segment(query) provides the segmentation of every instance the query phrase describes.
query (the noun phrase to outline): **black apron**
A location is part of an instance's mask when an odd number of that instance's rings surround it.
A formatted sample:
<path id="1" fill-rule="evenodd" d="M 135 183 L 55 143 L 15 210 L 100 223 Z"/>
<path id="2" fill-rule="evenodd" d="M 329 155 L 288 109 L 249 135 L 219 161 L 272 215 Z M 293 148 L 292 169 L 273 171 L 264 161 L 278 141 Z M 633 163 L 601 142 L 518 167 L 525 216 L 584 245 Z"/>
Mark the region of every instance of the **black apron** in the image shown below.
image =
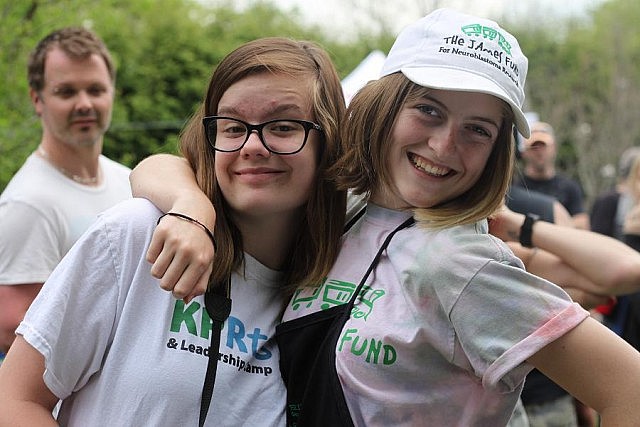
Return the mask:
<path id="1" fill-rule="evenodd" d="M 396 232 L 413 224 L 413 218 L 409 218 L 388 235 L 370 265 L 348 303 L 310 314 L 278 325 L 276 329 L 276 337 L 280 353 L 280 369 L 287 391 L 287 426 L 292 427 L 327 426 L 354 426 L 351 418 L 336 370 L 336 346 L 342 330 L 349 317 L 355 302 L 370 273 L 375 269 L 383 252 Z"/>

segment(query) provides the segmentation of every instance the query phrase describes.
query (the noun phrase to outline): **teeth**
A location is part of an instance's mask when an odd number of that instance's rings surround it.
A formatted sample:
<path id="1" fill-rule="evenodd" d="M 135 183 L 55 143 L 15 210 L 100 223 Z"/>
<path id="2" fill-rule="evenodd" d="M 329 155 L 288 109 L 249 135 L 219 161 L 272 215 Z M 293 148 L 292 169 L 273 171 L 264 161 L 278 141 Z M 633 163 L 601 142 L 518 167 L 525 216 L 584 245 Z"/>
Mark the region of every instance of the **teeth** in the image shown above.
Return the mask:
<path id="1" fill-rule="evenodd" d="M 429 174 L 439 176 L 443 176 L 449 173 L 449 169 L 444 168 L 433 165 L 425 162 L 420 158 L 415 155 L 411 156 L 413 164 L 420 169 L 424 171 Z"/>

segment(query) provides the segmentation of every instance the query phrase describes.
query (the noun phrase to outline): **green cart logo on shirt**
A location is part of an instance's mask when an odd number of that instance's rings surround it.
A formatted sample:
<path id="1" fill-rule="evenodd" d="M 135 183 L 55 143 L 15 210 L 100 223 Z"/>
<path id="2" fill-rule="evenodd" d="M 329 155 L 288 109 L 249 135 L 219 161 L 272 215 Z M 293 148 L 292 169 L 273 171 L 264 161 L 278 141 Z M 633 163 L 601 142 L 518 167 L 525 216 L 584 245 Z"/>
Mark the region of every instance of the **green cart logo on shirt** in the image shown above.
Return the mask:
<path id="1" fill-rule="evenodd" d="M 353 295 L 357 287 L 355 284 L 348 282 L 331 279 L 325 281 L 322 285 L 314 289 L 310 295 L 302 293 L 310 288 L 301 288 L 295 292 L 292 299 L 291 306 L 294 311 L 303 308 L 311 308 L 314 302 L 318 301 L 322 310 L 325 310 L 337 305 L 341 305 L 349 302 Z M 385 291 L 380 289 L 373 289 L 365 284 L 362 288 L 358 296 L 359 303 L 354 306 L 351 315 L 352 317 L 365 320 L 373 310 L 373 306 L 374 302 L 385 294 Z"/>

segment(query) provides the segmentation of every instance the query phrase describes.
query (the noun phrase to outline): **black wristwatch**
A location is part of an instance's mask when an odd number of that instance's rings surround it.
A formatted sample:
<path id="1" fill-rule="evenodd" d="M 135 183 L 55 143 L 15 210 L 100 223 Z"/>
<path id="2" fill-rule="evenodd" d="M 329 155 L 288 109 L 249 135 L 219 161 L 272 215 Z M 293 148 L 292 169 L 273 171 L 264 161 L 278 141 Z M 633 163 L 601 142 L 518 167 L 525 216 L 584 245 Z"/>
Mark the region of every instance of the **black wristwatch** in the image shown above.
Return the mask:
<path id="1" fill-rule="evenodd" d="M 525 219 L 520 229 L 519 241 L 522 246 L 529 248 L 533 248 L 532 239 L 532 227 L 535 222 L 540 218 L 537 214 L 527 213 L 525 215 Z"/>

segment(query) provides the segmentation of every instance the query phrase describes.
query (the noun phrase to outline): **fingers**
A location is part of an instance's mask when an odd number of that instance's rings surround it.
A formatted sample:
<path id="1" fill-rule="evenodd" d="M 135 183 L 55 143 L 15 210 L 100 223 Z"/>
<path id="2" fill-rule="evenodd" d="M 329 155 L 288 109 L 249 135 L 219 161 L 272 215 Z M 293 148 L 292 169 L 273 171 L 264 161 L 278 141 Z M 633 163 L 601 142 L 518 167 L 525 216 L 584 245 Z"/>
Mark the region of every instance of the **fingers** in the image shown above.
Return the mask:
<path id="1" fill-rule="evenodd" d="M 578 303 L 587 310 L 589 310 L 601 305 L 607 304 L 611 298 L 608 296 L 598 295 L 575 288 L 563 288 L 571 297 L 574 301 Z"/>
<path id="2" fill-rule="evenodd" d="M 199 295 L 203 295 L 206 291 L 208 286 L 209 278 L 211 274 L 212 270 L 212 266 L 210 266 L 201 276 L 199 280 L 197 281 L 196 285 L 190 293 L 186 296 L 183 299 L 185 303 L 189 303 L 192 299 Z"/>
<path id="3" fill-rule="evenodd" d="M 177 299 L 182 299 L 188 296 L 194 297 L 198 295 L 202 295 L 206 292 L 208 280 L 212 270 L 212 264 L 203 262 L 195 261 L 192 257 L 188 260 L 174 258 L 171 264 L 160 281 L 161 288 L 172 292 L 173 296 Z"/>
<path id="4" fill-rule="evenodd" d="M 489 233 L 499 238 L 504 241 L 508 241 L 508 236 L 506 231 L 504 213 L 500 212 L 494 215 L 489 222 Z"/>
<path id="5" fill-rule="evenodd" d="M 194 224 L 172 217 L 165 217 L 156 228 L 152 237 L 147 253 L 146 258 L 152 265 L 150 271 L 151 275 L 159 280 L 159 286 L 163 289 L 171 292 L 176 298 L 181 299 L 188 296 L 192 298 L 205 292 L 209 276 L 212 270 L 214 251 L 211 241 L 201 228 Z"/>

